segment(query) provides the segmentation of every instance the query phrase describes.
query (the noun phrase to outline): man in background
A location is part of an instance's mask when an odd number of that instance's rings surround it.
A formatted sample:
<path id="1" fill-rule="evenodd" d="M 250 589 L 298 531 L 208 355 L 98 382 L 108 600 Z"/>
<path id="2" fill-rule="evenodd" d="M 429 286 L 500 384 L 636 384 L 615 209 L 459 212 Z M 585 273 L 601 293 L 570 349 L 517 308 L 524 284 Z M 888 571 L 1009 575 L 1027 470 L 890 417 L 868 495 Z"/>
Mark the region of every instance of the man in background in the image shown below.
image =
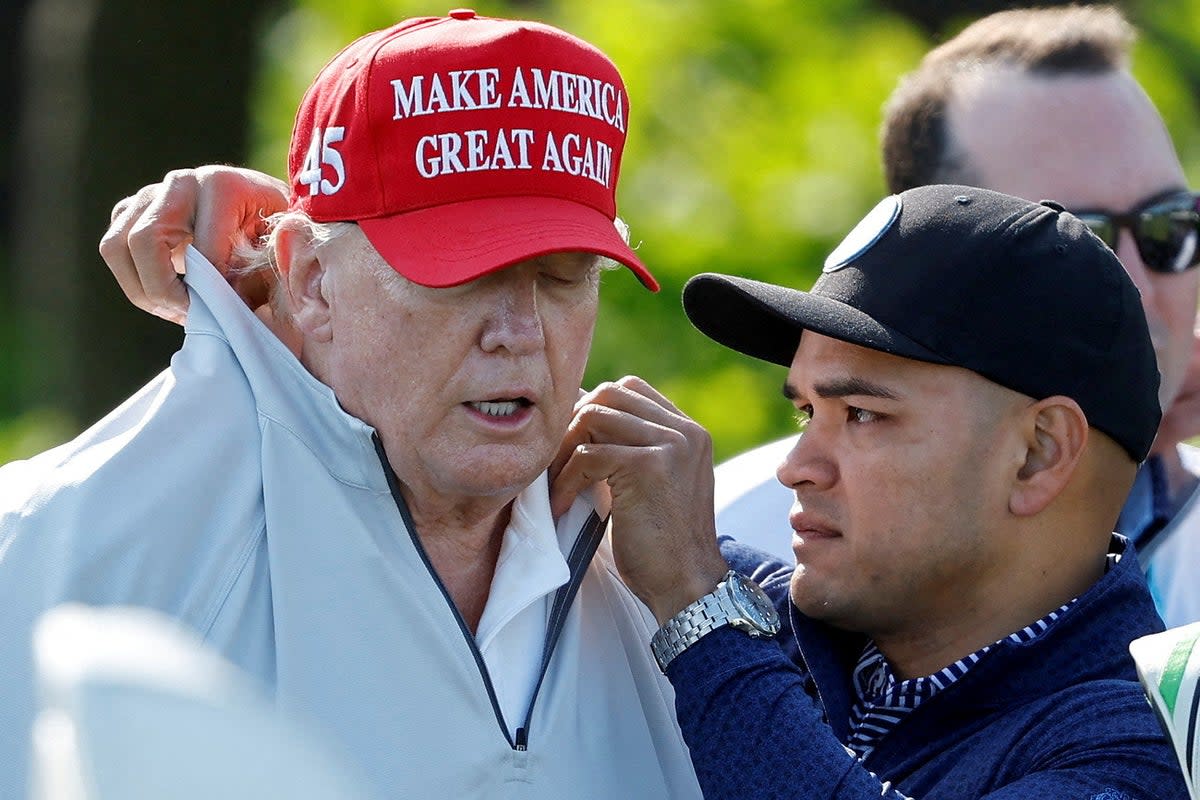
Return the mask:
<path id="1" fill-rule="evenodd" d="M 983 187 L 1034 200 L 1052 198 L 1082 218 L 1113 248 L 1140 291 L 1162 375 L 1159 398 L 1167 413 L 1149 458 L 1142 467 L 1114 529 L 1130 537 L 1138 549 L 1156 604 L 1168 627 L 1200 619 L 1200 585 L 1193 576 L 1200 561 L 1200 503 L 1196 502 L 1200 453 L 1180 441 L 1196 432 L 1185 389 L 1193 352 L 1200 256 L 1195 200 L 1161 118 L 1128 69 L 1134 30 L 1114 7 L 1073 7 L 1000 12 L 978 21 L 925 56 L 918 68 L 902 80 L 888 102 L 882 133 L 883 162 L 889 187 L 894 193 L 929 183 L 960 183 Z M 773 552 L 790 556 L 790 532 L 781 524 L 793 493 L 771 476 L 795 440 L 793 436 L 731 459 L 717 468 L 718 530 Z"/>

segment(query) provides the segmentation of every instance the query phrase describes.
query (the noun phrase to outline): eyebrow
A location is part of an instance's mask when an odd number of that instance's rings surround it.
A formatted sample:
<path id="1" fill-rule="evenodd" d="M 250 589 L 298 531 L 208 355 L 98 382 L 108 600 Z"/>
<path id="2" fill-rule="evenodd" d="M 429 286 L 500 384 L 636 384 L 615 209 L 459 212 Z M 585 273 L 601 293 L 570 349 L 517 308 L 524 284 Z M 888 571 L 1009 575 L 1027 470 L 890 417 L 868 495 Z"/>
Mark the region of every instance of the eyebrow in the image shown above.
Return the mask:
<path id="1" fill-rule="evenodd" d="M 846 377 L 819 383 L 814 386 L 814 391 L 817 396 L 824 399 L 852 396 L 867 396 L 893 400 L 899 400 L 899 396 L 884 386 L 861 378 L 853 377 Z M 782 388 L 783 395 L 787 400 L 794 401 L 798 395 L 796 388 L 789 383 L 785 382 Z"/>

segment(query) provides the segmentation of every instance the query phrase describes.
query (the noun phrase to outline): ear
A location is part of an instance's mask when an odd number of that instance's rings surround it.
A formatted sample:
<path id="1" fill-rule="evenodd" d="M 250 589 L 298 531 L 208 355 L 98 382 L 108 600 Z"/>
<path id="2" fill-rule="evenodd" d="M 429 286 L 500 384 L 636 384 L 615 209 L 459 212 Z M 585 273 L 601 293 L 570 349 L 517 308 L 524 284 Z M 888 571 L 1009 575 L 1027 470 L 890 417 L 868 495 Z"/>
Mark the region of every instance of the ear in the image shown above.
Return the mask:
<path id="1" fill-rule="evenodd" d="M 1009 510 L 1019 516 L 1031 516 L 1041 512 L 1059 496 L 1071 481 L 1088 441 L 1089 428 L 1085 414 L 1073 399 L 1062 396 L 1053 396 L 1034 403 L 1026 408 L 1022 417 L 1025 458 L 1017 473 L 1010 492 Z"/>
<path id="2" fill-rule="evenodd" d="M 288 299 L 294 323 L 307 338 L 326 343 L 332 338 L 332 329 L 329 298 L 330 287 L 329 276 L 316 245 L 302 228 L 284 227 L 277 232 L 275 239 L 275 254 Z"/>

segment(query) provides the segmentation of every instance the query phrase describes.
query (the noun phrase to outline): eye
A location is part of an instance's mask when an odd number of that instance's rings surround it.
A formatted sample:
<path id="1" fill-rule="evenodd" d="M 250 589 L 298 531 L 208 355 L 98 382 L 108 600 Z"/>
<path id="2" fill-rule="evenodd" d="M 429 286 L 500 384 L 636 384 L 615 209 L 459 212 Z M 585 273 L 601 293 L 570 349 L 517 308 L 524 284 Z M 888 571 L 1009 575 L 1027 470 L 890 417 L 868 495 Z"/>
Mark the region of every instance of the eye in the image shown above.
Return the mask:
<path id="1" fill-rule="evenodd" d="M 587 269 L 559 268 L 542 270 L 539 274 L 539 280 L 548 285 L 554 287 L 572 288 L 583 286 L 589 283 L 594 274 L 594 270 Z"/>
<path id="2" fill-rule="evenodd" d="M 599 270 L 599 259 L 595 255 L 576 253 L 562 253 L 543 257 L 537 260 L 538 268 L 538 280 L 545 285 L 552 287 L 572 288 L 585 286 L 597 282 Z"/>
<path id="3" fill-rule="evenodd" d="M 796 409 L 794 417 L 798 430 L 803 432 L 811 421 L 812 417 L 813 409 L 811 405 L 806 405 Z"/>
<path id="4" fill-rule="evenodd" d="M 876 412 L 861 408 L 852 406 L 847 406 L 847 418 L 849 422 L 861 424 L 873 422 L 881 419 L 881 415 Z"/>

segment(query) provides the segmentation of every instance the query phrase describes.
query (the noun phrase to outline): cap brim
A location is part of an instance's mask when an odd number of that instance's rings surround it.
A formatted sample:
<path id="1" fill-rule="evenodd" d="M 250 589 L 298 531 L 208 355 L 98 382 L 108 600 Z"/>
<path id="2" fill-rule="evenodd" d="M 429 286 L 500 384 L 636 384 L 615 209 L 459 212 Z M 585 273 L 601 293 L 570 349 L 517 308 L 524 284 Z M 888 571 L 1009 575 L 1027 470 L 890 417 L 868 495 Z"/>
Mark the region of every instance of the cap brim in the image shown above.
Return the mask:
<path id="1" fill-rule="evenodd" d="M 400 274 L 418 284 L 437 288 L 462 284 L 524 260 L 561 252 L 591 252 L 614 260 L 629 268 L 648 289 L 658 292 L 659 284 L 622 238 L 611 219 L 592 207 L 557 198 L 528 196 L 478 199 L 412 211 L 387 217 L 363 219 L 356 221 L 377 251 Z"/>
<path id="2" fill-rule="evenodd" d="M 784 366 L 791 364 L 802 334 L 806 330 L 868 348 L 908 358 L 940 364 L 949 363 L 945 358 L 882 324 L 859 309 L 829 297 L 738 277 L 708 273 L 694 276 L 684 287 L 683 303 L 686 314 L 697 329 L 718 343 L 749 356 Z"/>

